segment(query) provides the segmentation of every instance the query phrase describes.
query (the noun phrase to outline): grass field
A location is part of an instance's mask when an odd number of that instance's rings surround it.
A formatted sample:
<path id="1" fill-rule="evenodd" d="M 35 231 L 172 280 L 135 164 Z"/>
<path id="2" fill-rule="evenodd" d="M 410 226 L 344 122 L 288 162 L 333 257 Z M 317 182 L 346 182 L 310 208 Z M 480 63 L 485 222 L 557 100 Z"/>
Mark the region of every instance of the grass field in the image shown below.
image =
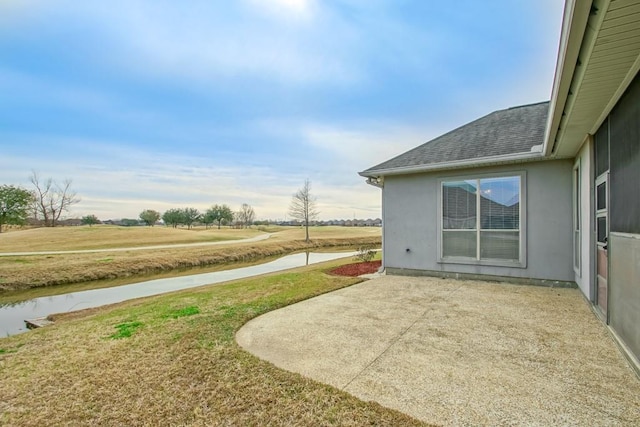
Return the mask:
<path id="1" fill-rule="evenodd" d="M 129 278 L 187 268 L 212 266 L 237 262 L 247 262 L 270 256 L 280 255 L 306 249 L 367 244 L 380 244 L 380 228 L 314 227 L 311 231 L 312 243 L 304 243 L 304 230 L 300 228 L 267 229 L 274 234 L 268 240 L 257 242 L 232 242 L 221 246 L 189 247 L 133 251 L 47 255 L 12 256 L 0 257 L 0 290 L 15 290 L 108 279 Z M 166 244 L 168 233 L 178 236 L 173 243 L 183 243 L 192 236 L 215 234 L 244 238 L 263 232 L 258 230 L 208 230 L 196 231 L 183 229 L 127 227 L 93 227 L 47 228 L 0 234 L 0 248 L 8 241 L 23 235 L 22 250 L 30 251 L 63 248 L 67 250 L 85 248 L 90 244 L 96 249 L 133 246 L 142 246 L 134 239 L 141 233 L 147 233 L 145 242 L 151 245 Z M 39 241 L 52 242 L 56 238 L 58 243 L 43 243 Z M 19 251 L 12 248 L 3 252 Z M 65 231 L 69 232 L 67 241 Z"/>
<path id="2" fill-rule="evenodd" d="M 173 244 L 195 243 L 240 240 L 253 237 L 266 233 L 273 233 L 277 240 L 299 240 L 304 238 L 304 229 L 297 227 L 282 227 L 274 226 L 245 229 L 195 227 L 190 230 L 183 228 L 159 227 L 125 227 L 105 225 L 92 226 L 43 228 L 37 228 L 0 234 L 0 253 L 105 249 L 149 246 Z M 310 232 L 311 239 L 361 237 L 381 234 L 380 228 L 350 227 L 327 226 L 329 227 L 311 227 Z"/>
<path id="3" fill-rule="evenodd" d="M 0 234 L 0 252 L 60 251 L 67 250 L 100 249 L 171 244 L 193 243 L 234 240 L 257 236 L 263 232 L 256 228 L 248 229 L 234 229 L 226 228 L 220 229 L 199 227 L 189 230 L 180 228 L 175 229 L 170 227 L 125 227 L 106 225 L 91 226 L 44 228 L 37 228 L 14 232 Z"/>
<path id="4" fill-rule="evenodd" d="M 53 425 L 211 425 L 361 426 L 365 425 L 398 426 L 422 425 L 418 421 L 374 403 L 364 402 L 336 389 L 279 369 L 243 351 L 234 341 L 235 332 L 248 320 L 265 312 L 323 293 L 356 283 L 359 279 L 331 276 L 325 273 L 329 268 L 348 261 L 335 262 L 216 286 L 204 287 L 58 317 L 54 326 L 0 340 L 0 424 L 28 426 Z"/>

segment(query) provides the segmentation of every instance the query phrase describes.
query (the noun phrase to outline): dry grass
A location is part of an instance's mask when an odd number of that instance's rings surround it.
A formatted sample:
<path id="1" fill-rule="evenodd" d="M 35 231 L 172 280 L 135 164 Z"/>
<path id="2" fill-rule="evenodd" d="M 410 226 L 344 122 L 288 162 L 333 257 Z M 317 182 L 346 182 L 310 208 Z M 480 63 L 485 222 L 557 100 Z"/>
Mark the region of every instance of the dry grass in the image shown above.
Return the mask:
<path id="1" fill-rule="evenodd" d="M 21 256 L 17 257 L 0 257 L 0 290 L 16 290 L 108 279 L 124 278 L 170 271 L 177 269 L 211 266 L 239 262 L 246 262 L 270 256 L 280 255 L 310 248 L 349 246 L 369 243 L 380 244 L 380 229 L 331 227 L 317 228 L 322 231 L 312 233 L 313 241 L 307 244 L 303 240 L 304 232 L 300 229 L 289 229 L 275 234 L 268 240 L 250 243 L 234 242 L 221 246 L 198 247 L 116 252 Z M 199 234 L 183 230 L 177 231 L 186 234 Z M 46 229 L 54 232 L 58 229 Z"/>
<path id="2" fill-rule="evenodd" d="M 54 251 L 122 248 L 174 244 L 228 241 L 254 237 L 266 232 L 273 233 L 277 240 L 299 240 L 304 238 L 304 230 L 299 227 L 256 227 L 249 229 L 213 228 L 195 227 L 191 229 L 164 227 L 125 227 L 105 225 L 26 229 L 18 232 L 4 233 L 0 234 L 0 253 L 19 252 Z M 362 237 L 375 235 L 380 236 L 381 228 L 365 227 L 343 227 L 329 226 L 327 227 L 312 227 L 310 231 L 311 239 Z"/>
<path id="3" fill-rule="evenodd" d="M 157 227 L 125 227 L 105 225 L 46 228 L 35 228 L 16 232 L 0 234 L 0 252 L 60 251 L 65 250 L 76 250 L 147 246 L 156 245 L 186 243 L 194 243 L 233 240 L 254 237 L 263 233 L 257 229 L 238 229 L 222 228 L 222 229 L 198 227 L 189 230 L 185 228 Z"/>
<path id="4" fill-rule="evenodd" d="M 291 303 L 355 283 L 358 279 L 329 276 L 316 266 L 279 274 L 124 303 L 117 306 L 85 313 L 86 317 L 63 321 L 51 327 L 0 340 L 0 424 L 27 426 L 58 425 L 310 425 L 318 426 L 329 425 L 353 426 L 372 425 L 408 426 L 421 424 L 401 413 L 387 409 L 375 403 L 363 402 L 348 394 L 298 375 L 281 370 L 241 350 L 234 341 L 235 331 L 248 320 L 260 314 Z M 109 337 L 126 328 L 132 329 L 130 338 L 114 339 Z M 322 268 L 326 269 L 339 264 L 334 262 Z"/>
<path id="5" fill-rule="evenodd" d="M 329 238 L 355 238 L 375 236 L 381 236 L 381 228 L 377 227 L 349 227 L 327 226 L 325 227 L 310 227 L 310 239 L 313 240 Z M 300 227 L 290 227 L 288 228 L 284 228 L 273 237 L 274 239 L 289 240 L 299 240 L 304 238 L 304 228 Z"/>

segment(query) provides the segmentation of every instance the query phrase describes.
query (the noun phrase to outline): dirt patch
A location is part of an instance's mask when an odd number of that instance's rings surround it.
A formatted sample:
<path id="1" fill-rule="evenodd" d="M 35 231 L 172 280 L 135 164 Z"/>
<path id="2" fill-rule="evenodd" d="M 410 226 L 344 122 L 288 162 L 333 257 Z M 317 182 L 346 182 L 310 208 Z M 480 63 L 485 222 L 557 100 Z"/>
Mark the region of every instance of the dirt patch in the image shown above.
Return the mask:
<path id="1" fill-rule="evenodd" d="M 342 266 L 336 268 L 330 271 L 331 274 L 343 276 L 347 276 L 354 277 L 366 274 L 372 274 L 377 272 L 381 266 L 381 259 L 376 261 L 364 262 L 349 264 Z"/>

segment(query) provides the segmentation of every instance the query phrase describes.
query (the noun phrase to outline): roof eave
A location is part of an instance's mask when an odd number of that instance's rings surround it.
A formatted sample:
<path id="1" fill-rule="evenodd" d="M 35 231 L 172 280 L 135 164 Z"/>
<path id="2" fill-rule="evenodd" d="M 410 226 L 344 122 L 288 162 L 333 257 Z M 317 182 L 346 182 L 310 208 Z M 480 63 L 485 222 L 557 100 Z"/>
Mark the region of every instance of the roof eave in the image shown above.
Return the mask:
<path id="1" fill-rule="evenodd" d="M 571 88 L 577 63 L 582 45 L 584 34 L 590 14 L 592 2 L 588 1 L 566 0 L 563 18 L 560 43 L 550 105 L 543 150 L 544 156 L 551 156 L 555 146 L 561 122 L 565 114 L 565 109 Z"/>
<path id="2" fill-rule="evenodd" d="M 385 176 L 396 175 L 410 174 L 443 170 L 479 167 L 484 166 L 524 162 L 529 161 L 543 160 L 545 158 L 539 150 L 534 152 L 516 153 L 498 156 L 493 156 L 478 158 L 422 165 L 373 170 L 366 170 L 358 173 L 359 175 L 369 178 L 377 178 Z"/>
<path id="3" fill-rule="evenodd" d="M 565 20 L 570 19 L 571 23 L 563 24 L 562 42 L 554 83 L 553 102 L 545 139 L 545 155 L 553 157 L 566 157 L 575 156 L 589 136 L 595 133 L 613 109 L 640 70 L 640 33 L 636 30 L 640 24 L 640 15 L 635 11 L 640 4 L 640 0 L 615 1 L 611 0 L 594 0 L 588 1 L 570 0 L 571 4 L 565 10 Z M 567 13 L 573 14 L 567 18 Z"/>

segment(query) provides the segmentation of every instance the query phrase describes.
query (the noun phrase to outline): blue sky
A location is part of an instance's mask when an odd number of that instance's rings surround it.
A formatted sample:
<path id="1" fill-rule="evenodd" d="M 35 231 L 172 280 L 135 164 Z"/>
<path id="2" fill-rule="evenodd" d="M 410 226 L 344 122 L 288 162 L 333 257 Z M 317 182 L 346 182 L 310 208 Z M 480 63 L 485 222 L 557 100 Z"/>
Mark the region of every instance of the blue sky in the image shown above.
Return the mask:
<path id="1" fill-rule="evenodd" d="M 144 209 L 164 210 L 174 207 L 195 207 L 204 211 L 212 204 L 225 203 L 236 209 L 243 203 L 251 204 L 261 219 L 285 219 L 292 194 L 309 178 L 322 219 L 380 217 L 380 190 L 366 184 L 356 173 L 497 109 L 546 100 L 550 98 L 562 12 L 562 0 L 523 1 L 518 0 L 437 2 L 421 0 L 335 0 L 138 1 L 0 0 L 0 183 L 27 186 L 31 170 L 60 181 L 70 177 L 81 200 L 69 216 L 96 214 L 100 219 L 135 217 Z"/>

